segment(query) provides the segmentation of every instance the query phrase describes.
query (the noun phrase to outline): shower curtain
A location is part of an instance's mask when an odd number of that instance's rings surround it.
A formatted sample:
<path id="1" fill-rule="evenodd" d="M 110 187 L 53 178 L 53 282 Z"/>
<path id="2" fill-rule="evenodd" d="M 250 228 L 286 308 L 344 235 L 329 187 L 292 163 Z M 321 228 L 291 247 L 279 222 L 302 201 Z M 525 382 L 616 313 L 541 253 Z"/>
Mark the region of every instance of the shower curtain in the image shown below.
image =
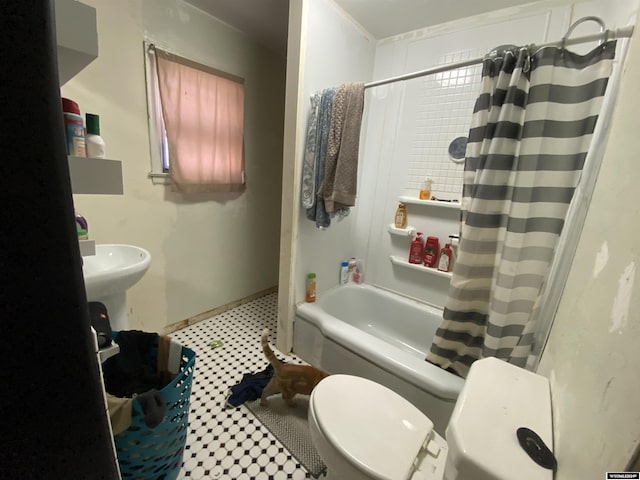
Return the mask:
<path id="1" fill-rule="evenodd" d="M 613 64 L 616 41 L 603 43 L 584 56 L 556 47 L 546 47 L 532 53 L 529 47 L 514 47 L 488 56 L 484 62 L 479 96 L 475 104 L 466 153 L 458 256 L 454 266 L 442 322 L 427 357 L 428 361 L 464 377 L 474 360 L 493 356 L 524 367 L 533 343 L 535 326 L 531 315 L 538 306 L 570 202 L 579 180 Z"/>

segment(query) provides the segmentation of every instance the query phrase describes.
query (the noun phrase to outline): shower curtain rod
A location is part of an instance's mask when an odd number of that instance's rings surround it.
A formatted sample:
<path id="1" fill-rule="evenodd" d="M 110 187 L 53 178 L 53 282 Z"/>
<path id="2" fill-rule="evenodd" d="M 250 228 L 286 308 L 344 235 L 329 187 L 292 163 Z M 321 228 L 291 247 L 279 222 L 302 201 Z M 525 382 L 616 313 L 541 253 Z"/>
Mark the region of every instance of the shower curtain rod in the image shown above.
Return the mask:
<path id="1" fill-rule="evenodd" d="M 381 80 L 370 82 L 364 85 L 365 89 L 420 77 L 482 63 L 486 56 L 480 57 L 444 65 Z M 619 38 L 627 38 L 632 36 L 634 29 L 633 25 L 593 34 L 572 38 L 565 38 L 559 41 L 547 43 L 539 45 L 533 45 L 532 47 L 538 49 L 550 46 L 572 45 L 577 44 L 600 40 L 611 40 Z"/>

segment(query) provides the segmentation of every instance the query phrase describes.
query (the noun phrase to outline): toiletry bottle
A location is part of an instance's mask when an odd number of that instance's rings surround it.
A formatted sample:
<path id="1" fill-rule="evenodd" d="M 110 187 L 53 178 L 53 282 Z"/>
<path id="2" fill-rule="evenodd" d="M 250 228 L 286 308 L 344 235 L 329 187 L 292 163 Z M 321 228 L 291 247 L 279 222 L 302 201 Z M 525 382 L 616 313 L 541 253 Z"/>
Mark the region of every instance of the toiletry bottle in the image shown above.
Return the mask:
<path id="1" fill-rule="evenodd" d="M 395 215 L 395 220 L 394 224 L 396 228 L 403 229 L 407 226 L 407 218 L 406 207 L 404 203 L 399 203 Z"/>
<path id="2" fill-rule="evenodd" d="M 419 199 L 423 200 L 427 200 L 431 199 L 432 181 L 429 174 L 427 174 L 427 176 L 422 183 L 422 185 L 419 194 Z"/>
<path id="3" fill-rule="evenodd" d="M 452 253 L 449 242 L 448 244 L 447 242 L 440 252 L 440 258 L 438 264 L 438 271 L 449 272 L 452 265 Z"/>
<path id="4" fill-rule="evenodd" d="M 439 251 L 439 241 L 438 237 L 428 236 L 425 245 L 423 261 L 424 265 L 428 267 L 435 267 Z"/>
<path id="5" fill-rule="evenodd" d="M 359 259 L 356 260 L 356 265 L 353 277 L 353 279 L 356 284 L 360 284 L 364 283 L 364 268 L 363 261 Z"/>
<path id="6" fill-rule="evenodd" d="M 410 249 L 409 257 L 408 261 L 412 264 L 421 264 L 423 260 L 424 244 L 422 237 L 422 232 L 417 232 L 415 239 L 411 242 Z"/>
<path id="7" fill-rule="evenodd" d="M 85 132 L 84 123 L 77 103 L 67 98 L 62 98 L 62 106 L 66 140 L 67 146 L 67 154 L 72 156 L 85 157 L 86 155 Z"/>
<path id="8" fill-rule="evenodd" d="M 75 214 L 75 218 L 76 222 L 80 227 L 81 228 L 88 231 L 88 223 L 85 218 L 76 211 Z"/>
<path id="9" fill-rule="evenodd" d="M 100 135 L 99 116 L 94 114 L 86 113 L 86 128 L 87 134 L 85 139 L 87 156 L 95 158 L 105 158 L 105 143 Z"/>
<path id="10" fill-rule="evenodd" d="M 355 271 L 356 265 L 356 259 L 355 257 L 351 257 L 348 262 L 348 272 L 347 274 L 348 278 L 348 282 L 353 282 L 353 276 Z"/>
<path id="11" fill-rule="evenodd" d="M 88 239 L 88 223 L 85 218 L 76 212 L 75 213 L 75 220 L 77 229 L 78 239 L 80 240 L 84 240 Z"/>
<path id="12" fill-rule="evenodd" d="M 341 261 L 340 274 L 339 281 L 341 285 L 347 284 L 349 280 L 348 267 L 348 262 L 344 261 L 342 263 Z"/>
<path id="13" fill-rule="evenodd" d="M 309 273 L 307 276 L 306 293 L 305 300 L 309 303 L 315 302 L 316 298 L 316 273 Z"/>
<path id="14" fill-rule="evenodd" d="M 87 230 L 82 228 L 77 222 L 76 224 L 77 230 L 78 240 L 87 240 L 88 238 L 88 232 Z"/>
<path id="15" fill-rule="evenodd" d="M 452 254 L 451 257 L 451 263 L 450 270 L 452 270 L 453 266 L 453 264 L 455 261 L 457 257 L 459 244 L 459 235 L 449 235 L 450 241 L 450 246 Z"/>

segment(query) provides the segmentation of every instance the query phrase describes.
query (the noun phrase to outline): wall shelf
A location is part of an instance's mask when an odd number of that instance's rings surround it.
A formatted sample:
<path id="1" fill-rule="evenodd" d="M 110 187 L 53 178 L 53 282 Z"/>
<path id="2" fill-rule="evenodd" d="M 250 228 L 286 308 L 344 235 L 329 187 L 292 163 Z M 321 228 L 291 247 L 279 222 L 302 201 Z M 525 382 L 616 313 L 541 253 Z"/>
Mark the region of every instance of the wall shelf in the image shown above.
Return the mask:
<path id="1" fill-rule="evenodd" d="M 92 256 L 96 254 L 95 245 L 95 240 L 79 240 L 79 244 L 81 256 Z"/>
<path id="2" fill-rule="evenodd" d="M 119 195 L 123 194 L 122 166 L 120 161 L 98 158 L 68 156 L 72 190 L 73 194 L 114 194 Z"/>
<path id="3" fill-rule="evenodd" d="M 414 235 L 416 231 L 415 227 L 408 226 L 404 229 L 395 227 L 395 225 L 393 224 L 389 224 L 388 227 L 388 231 L 390 234 L 405 237 L 410 237 Z"/>
<path id="4" fill-rule="evenodd" d="M 450 279 L 452 275 L 451 272 L 444 272 L 437 270 L 437 268 L 426 267 L 422 265 L 409 263 L 408 261 L 396 256 L 390 256 L 390 261 L 395 265 L 412 269 L 420 271 L 429 274 L 437 276 L 444 278 Z"/>
<path id="5" fill-rule="evenodd" d="M 399 201 L 406 204 L 411 204 L 448 209 L 459 210 L 460 208 L 460 202 L 449 202 L 430 200 L 421 200 L 421 199 L 409 196 L 400 196 Z"/>
<path id="6" fill-rule="evenodd" d="M 55 13 L 57 44 L 57 52 L 59 76 L 59 84 L 63 85 L 82 70 L 98 56 L 98 41 L 96 12 L 95 8 L 74 0 L 55 0 Z"/>

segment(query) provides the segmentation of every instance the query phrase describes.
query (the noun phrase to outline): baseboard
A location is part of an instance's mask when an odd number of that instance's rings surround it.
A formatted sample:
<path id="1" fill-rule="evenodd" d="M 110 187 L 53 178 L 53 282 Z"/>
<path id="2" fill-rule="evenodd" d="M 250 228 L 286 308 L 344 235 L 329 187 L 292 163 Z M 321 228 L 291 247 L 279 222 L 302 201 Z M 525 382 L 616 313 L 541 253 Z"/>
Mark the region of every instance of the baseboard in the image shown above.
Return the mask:
<path id="1" fill-rule="evenodd" d="M 164 327 L 162 334 L 164 335 L 168 335 L 192 325 L 208 319 L 216 315 L 220 314 L 244 304 L 252 301 L 264 296 L 278 291 L 278 287 L 275 286 L 243 298 L 201 313 L 187 319 L 173 323 Z"/>

